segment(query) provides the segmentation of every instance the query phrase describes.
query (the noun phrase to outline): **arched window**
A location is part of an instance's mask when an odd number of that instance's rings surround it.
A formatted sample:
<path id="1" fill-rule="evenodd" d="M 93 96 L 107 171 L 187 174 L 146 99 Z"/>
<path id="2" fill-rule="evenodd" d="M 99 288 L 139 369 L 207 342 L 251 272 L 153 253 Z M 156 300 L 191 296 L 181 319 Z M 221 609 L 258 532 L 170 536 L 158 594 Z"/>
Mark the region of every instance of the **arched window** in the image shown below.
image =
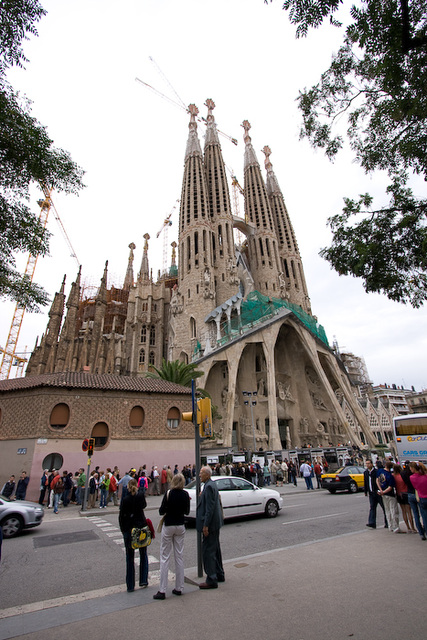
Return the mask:
<path id="1" fill-rule="evenodd" d="M 58 453 L 51 453 L 44 457 L 41 469 L 47 469 L 50 471 L 54 469 L 60 470 L 63 465 L 63 456 Z"/>
<path id="2" fill-rule="evenodd" d="M 190 337 L 193 338 L 191 339 L 196 338 L 196 322 L 194 317 L 190 317 Z"/>
<path id="3" fill-rule="evenodd" d="M 155 325 L 151 325 L 150 330 L 150 346 L 155 346 L 155 335 L 156 331 L 155 329 Z"/>
<path id="4" fill-rule="evenodd" d="M 145 349 L 141 349 L 139 355 L 139 363 L 140 365 L 144 365 L 145 363 Z"/>
<path id="5" fill-rule="evenodd" d="M 167 424 L 168 428 L 173 429 L 177 429 L 179 425 L 181 415 L 179 409 L 175 408 L 177 407 L 173 407 L 169 409 L 167 417 Z"/>
<path id="6" fill-rule="evenodd" d="M 150 365 L 154 365 L 155 363 L 155 355 L 154 351 L 150 351 L 149 356 L 149 363 Z"/>
<path id="7" fill-rule="evenodd" d="M 91 437 L 95 439 L 95 448 L 102 448 L 107 444 L 109 432 L 108 425 L 104 422 L 99 422 L 93 427 Z"/>
<path id="8" fill-rule="evenodd" d="M 66 427 L 69 421 L 70 414 L 70 410 L 67 404 L 63 403 L 59 403 L 53 407 L 50 417 L 50 426 L 55 429 L 62 429 Z"/>
<path id="9" fill-rule="evenodd" d="M 146 336 L 147 330 L 146 325 L 143 325 L 141 328 L 141 338 L 140 342 L 144 344 L 145 342 L 146 344 Z"/>
<path id="10" fill-rule="evenodd" d="M 130 427 L 134 429 L 138 429 L 142 427 L 145 418 L 145 414 L 144 409 L 140 406 L 134 406 L 130 412 L 129 421 Z"/>

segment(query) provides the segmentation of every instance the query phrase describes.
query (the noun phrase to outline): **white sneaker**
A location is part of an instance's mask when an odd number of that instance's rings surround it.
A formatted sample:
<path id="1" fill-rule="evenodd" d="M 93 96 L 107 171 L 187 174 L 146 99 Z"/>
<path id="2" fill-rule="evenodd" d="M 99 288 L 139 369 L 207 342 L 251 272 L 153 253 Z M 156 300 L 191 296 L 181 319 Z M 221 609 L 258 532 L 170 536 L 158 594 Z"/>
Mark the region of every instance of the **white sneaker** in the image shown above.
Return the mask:
<path id="1" fill-rule="evenodd" d="M 399 533 L 397 534 L 404 533 L 406 532 L 403 532 L 399 527 L 395 529 L 394 528 L 393 533 Z"/>

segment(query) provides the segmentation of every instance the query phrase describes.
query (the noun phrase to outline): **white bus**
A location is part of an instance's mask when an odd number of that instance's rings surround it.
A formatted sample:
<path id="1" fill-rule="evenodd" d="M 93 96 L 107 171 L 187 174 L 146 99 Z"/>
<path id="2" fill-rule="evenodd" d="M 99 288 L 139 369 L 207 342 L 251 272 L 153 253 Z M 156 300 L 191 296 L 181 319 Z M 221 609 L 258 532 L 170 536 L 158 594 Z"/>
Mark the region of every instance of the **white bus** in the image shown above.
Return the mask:
<path id="1" fill-rule="evenodd" d="M 396 444 L 399 462 L 402 463 L 407 460 L 414 460 L 427 464 L 427 413 L 421 413 L 419 414 L 412 414 L 404 415 L 393 418 L 393 423 L 394 439 Z"/>

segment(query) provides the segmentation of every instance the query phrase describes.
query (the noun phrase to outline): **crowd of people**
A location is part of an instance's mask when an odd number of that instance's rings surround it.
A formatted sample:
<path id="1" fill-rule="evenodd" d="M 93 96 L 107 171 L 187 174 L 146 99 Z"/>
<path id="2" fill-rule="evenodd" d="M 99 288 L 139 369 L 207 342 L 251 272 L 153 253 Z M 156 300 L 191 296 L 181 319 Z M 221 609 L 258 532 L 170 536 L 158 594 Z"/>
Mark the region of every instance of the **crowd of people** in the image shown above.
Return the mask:
<path id="1" fill-rule="evenodd" d="M 419 534 L 422 540 L 426 541 L 427 521 L 427 467 L 419 462 L 405 461 L 403 466 L 388 459 L 384 464 L 380 459 L 374 464 L 369 458 L 366 462 L 366 469 L 364 473 L 364 492 L 369 498 L 370 507 L 367 527 L 374 529 L 377 527 L 376 516 L 378 505 L 382 509 L 384 518 L 384 527 L 393 533 L 407 533 Z M 406 531 L 400 527 L 399 506 L 406 527 Z"/>

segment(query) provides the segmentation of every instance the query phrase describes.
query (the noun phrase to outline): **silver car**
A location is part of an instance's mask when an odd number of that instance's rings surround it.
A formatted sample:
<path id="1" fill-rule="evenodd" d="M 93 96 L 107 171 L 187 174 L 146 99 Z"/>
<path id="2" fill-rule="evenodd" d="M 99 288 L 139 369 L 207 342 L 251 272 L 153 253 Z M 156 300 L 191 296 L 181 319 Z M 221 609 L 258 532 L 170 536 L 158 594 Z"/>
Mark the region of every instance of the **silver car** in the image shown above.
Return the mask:
<path id="1" fill-rule="evenodd" d="M 39 504 L 29 501 L 15 500 L 11 500 L 0 494 L 0 525 L 2 528 L 4 538 L 10 538 L 20 533 L 23 529 L 35 527 L 41 524 L 44 514 L 44 509 Z"/>
<path id="2" fill-rule="evenodd" d="M 243 478 L 234 476 L 212 476 L 211 479 L 218 487 L 220 493 L 224 516 L 225 519 L 245 516 L 257 514 L 263 514 L 270 518 L 276 517 L 279 511 L 283 506 L 283 500 L 278 491 L 271 489 L 258 487 Z M 183 488 L 188 492 L 190 499 L 190 512 L 187 518 L 193 521 L 196 517 L 196 481 L 194 480 Z"/>

